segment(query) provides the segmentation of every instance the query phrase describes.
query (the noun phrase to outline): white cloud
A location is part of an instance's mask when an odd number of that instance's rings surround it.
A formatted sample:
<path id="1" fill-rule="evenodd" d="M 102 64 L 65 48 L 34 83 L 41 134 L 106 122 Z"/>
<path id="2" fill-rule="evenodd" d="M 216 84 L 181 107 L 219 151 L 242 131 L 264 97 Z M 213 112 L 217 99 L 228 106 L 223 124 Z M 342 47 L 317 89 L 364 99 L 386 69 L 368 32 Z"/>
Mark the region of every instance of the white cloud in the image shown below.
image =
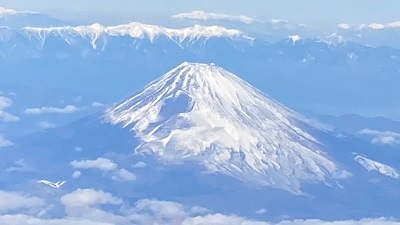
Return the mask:
<path id="1" fill-rule="evenodd" d="M 363 29 L 367 28 L 375 30 L 380 30 L 388 28 L 399 28 L 400 26 L 400 21 L 394 21 L 396 22 L 386 23 L 388 24 L 377 23 L 365 24 L 361 24 L 359 27 L 359 29 Z"/>
<path id="2" fill-rule="evenodd" d="M 263 214 L 267 213 L 267 209 L 263 208 L 263 209 L 256 210 L 255 213 L 258 214 Z"/>
<path id="3" fill-rule="evenodd" d="M 71 166 L 78 169 L 96 169 L 100 170 L 104 172 L 107 172 L 112 174 L 111 179 L 115 181 L 135 181 L 136 179 L 136 175 L 131 172 L 127 170 L 122 168 L 118 170 L 118 165 L 111 160 L 106 158 L 98 158 L 94 160 L 87 160 L 77 161 L 75 160 L 70 163 Z M 80 177 L 80 173 L 79 171 L 79 175 Z"/>
<path id="4" fill-rule="evenodd" d="M 39 126 L 45 129 L 51 129 L 56 127 L 57 126 L 53 123 L 52 123 L 45 121 L 41 121 L 40 123 L 39 121 Z"/>
<path id="5" fill-rule="evenodd" d="M 105 107 L 105 104 L 98 102 L 93 102 L 92 105 L 92 107 Z"/>
<path id="6" fill-rule="evenodd" d="M 117 169 L 118 165 L 109 159 L 105 158 L 98 158 L 95 160 L 87 160 L 77 161 L 75 160 L 70 163 L 74 168 L 85 169 L 97 169 L 103 171 L 112 171 Z"/>
<path id="7" fill-rule="evenodd" d="M 26 164 L 24 159 L 19 159 L 21 160 L 16 161 L 13 166 L 10 167 L 6 169 L 6 172 L 23 172 L 32 170 L 26 165 Z"/>
<path id="8" fill-rule="evenodd" d="M 0 15 L 12 15 L 18 13 L 18 12 L 12 9 L 8 9 L 6 8 L 0 7 Z"/>
<path id="9" fill-rule="evenodd" d="M 140 161 L 136 163 L 132 166 L 135 168 L 143 168 L 147 166 L 148 165 L 144 162 Z"/>
<path id="10" fill-rule="evenodd" d="M 352 27 L 348 24 L 343 23 L 338 25 L 339 28 L 347 30 L 351 28 Z"/>
<path id="11" fill-rule="evenodd" d="M 368 129 L 364 129 L 360 131 L 357 133 L 364 135 L 368 135 L 373 136 L 373 140 L 372 138 L 371 143 L 376 144 L 386 144 L 391 145 L 400 144 L 400 133 L 395 132 L 391 131 L 381 131 Z"/>
<path id="12" fill-rule="evenodd" d="M 0 215 L 0 224 L 5 225 L 116 225 L 112 223 L 98 222 L 96 222 L 88 220 L 84 220 L 79 218 L 74 218 L 52 219 L 43 219 L 31 216 L 18 214 L 16 215 Z"/>
<path id="13" fill-rule="evenodd" d="M 33 108 L 29 108 L 25 109 L 24 113 L 27 114 L 36 114 L 55 113 L 73 113 L 79 110 L 79 108 L 73 105 L 68 105 L 63 108 L 53 107 L 49 107 Z"/>
<path id="14" fill-rule="evenodd" d="M 0 190 L 0 212 L 6 212 L 11 210 L 26 209 L 30 209 L 43 206 L 44 205 L 44 201 L 42 199 L 35 197 L 26 196 L 16 192 L 8 192 Z"/>
<path id="15" fill-rule="evenodd" d="M 4 122 L 15 122 L 20 120 L 20 118 L 5 111 L 7 108 L 11 107 L 13 103 L 11 99 L 1 96 L 0 97 L 0 120 L 2 120 Z"/>
<path id="16" fill-rule="evenodd" d="M 21 214 L 9 215 L 0 215 L 0 224 L 9 225 L 67 225 L 71 224 L 84 225 L 101 225 L 122 224 L 126 225 L 141 224 L 145 225 L 158 224 L 199 225 L 211 224 L 214 225 L 373 225 L 377 224 L 384 225 L 400 225 L 399 220 L 382 218 L 340 221 L 324 221 L 315 219 L 303 220 L 288 220 L 275 223 L 269 222 L 257 221 L 234 215 L 226 215 L 218 213 L 211 213 L 210 210 L 197 206 L 191 207 L 187 207 L 177 202 L 146 199 L 140 199 L 132 206 L 112 194 L 100 190 L 90 189 L 78 189 L 70 193 L 66 194 L 61 197 L 59 206 L 64 207 L 66 214 L 65 218 L 52 218 L 52 216 L 46 214 L 46 218 L 38 218 L 38 216 L 33 216 Z M 10 193 L 17 196 L 3 198 L 0 190 L 0 204 L 4 198 L 12 203 L 19 202 L 11 208 L 7 204 L 7 210 L 18 208 L 29 208 L 32 206 L 43 206 L 41 199 L 34 204 L 28 203 L 23 204 L 19 199 L 20 195 L 16 193 Z M 32 197 L 22 197 L 23 201 L 27 199 L 31 201 Z M 107 207 L 107 212 L 101 208 L 110 205 L 115 207 Z"/>
<path id="17" fill-rule="evenodd" d="M 225 14 L 217 13 L 210 13 L 202 11 L 193 11 L 191 12 L 186 13 L 182 13 L 175 15 L 173 15 L 172 18 L 177 19 L 188 19 L 205 20 L 203 21 L 210 20 L 225 20 L 238 21 L 249 24 L 253 22 L 255 20 L 254 19 L 247 16 L 242 15 L 238 16 L 233 16 Z"/>
<path id="18" fill-rule="evenodd" d="M 122 203 L 122 200 L 113 196 L 112 194 L 97 190 L 91 189 L 77 189 L 77 190 L 68 194 L 64 195 L 61 199 L 61 203 L 67 208 L 82 207 L 86 207 L 100 205 L 108 204 L 113 205 L 117 205 Z"/>
<path id="19" fill-rule="evenodd" d="M 65 206 L 65 211 L 68 217 L 85 219 L 90 220 L 96 222 L 104 222 L 114 224 L 129 224 L 129 218 L 118 215 L 110 211 L 105 211 L 101 209 L 101 205 L 120 205 L 123 203 L 122 199 L 113 196 L 112 194 L 104 192 L 100 190 L 88 189 L 79 189 L 71 193 L 65 195 L 61 197 L 61 203 Z"/>
<path id="20" fill-rule="evenodd" d="M 379 225 L 400 225 L 400 223 L 398 220 L 383 218 L 378 218 L 374 219 L 366 218 L 367 219 L 355 220 L 334 221 L 324 221 L 316 219 L 303 220 L 283 221 L 276 224 L 277 225 Z"/>
<path id="21" fill-rule="evenodd" d="M 81 175 L 81 172 L 79 171 L 74 171 L 72 175 L 70 176 L 74 179 L 78 179 Z"/>
<path id="22" fill-rule="evenodd" d="M 112 178 L 113 180 L 120 181 L 135 181 L 136 179 L 136 175 L 132 173 L 125 169 L 121 169 L 116 171 Z"/>
<path id="23" fill-rule="evenodd" d="M 73 101 L 76 102 L 80 102 L 84 99 L 83 98 L 82 96 L 75 96 L 77 97 L 73 98 Z"/>
<path id="24" fill-rule="evenodd" d="M 4 137 L 2 136 L 4 135 L 0 134 L 0 148 L 8 147 L 13 145 L 13 143 L 8 140 Z"/>

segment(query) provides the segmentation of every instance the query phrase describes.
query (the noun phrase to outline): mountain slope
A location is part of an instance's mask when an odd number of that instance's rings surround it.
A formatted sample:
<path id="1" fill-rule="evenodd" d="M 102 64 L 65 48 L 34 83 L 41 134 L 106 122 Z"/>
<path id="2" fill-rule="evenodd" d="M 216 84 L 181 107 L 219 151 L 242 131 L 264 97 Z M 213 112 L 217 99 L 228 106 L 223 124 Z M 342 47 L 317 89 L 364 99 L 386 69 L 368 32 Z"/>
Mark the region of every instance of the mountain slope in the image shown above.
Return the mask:
<path id="1" fill-rule="evenodd" d="M 153 154 L 166 163 L 173 164 L 189 161 L 193 161 L 204 165 L 208 172 L 218 172 L 226 174 L 251 184 L 280 188 L 294 192 L 299 192 L 301 182 L 314 182 L 334 178 L 343 173 L 323 151 L 323 146 L 306 131 L 302 129 L 302 117 L 289 109 L 272 100 L 250 85 L 236 76 L 214 65 L 184 63 L 147 86 L 143 91 L 108 111 L 107 118 L 112 123 L 122 123 L 126 126 L 132 126 L 132 129 L 142 141 L 141 145 L 136 148 L 136 152 Z"/>

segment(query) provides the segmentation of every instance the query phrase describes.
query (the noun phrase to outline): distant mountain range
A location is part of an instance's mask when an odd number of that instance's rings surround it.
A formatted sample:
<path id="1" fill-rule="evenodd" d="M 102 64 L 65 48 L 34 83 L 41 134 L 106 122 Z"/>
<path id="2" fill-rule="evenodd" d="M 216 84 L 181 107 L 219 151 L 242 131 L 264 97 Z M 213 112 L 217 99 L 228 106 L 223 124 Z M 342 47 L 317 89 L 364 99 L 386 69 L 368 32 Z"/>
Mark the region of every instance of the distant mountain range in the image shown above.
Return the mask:
<path id="1" fill-rule="evenodd" d="M 88 94 L 105 98 L 100 89 L 91 88 L 91 83 L 120 85 L 114 94 L 106 96 L 106 102 L 111 102 L 126 95 L 133 88 L 140 88 L 154 77 L 154 71 L 161 73 L 185 61 L 208 62 L 217 63 L 238 74 L 246 74 L 248 81 L 283 102 L 297 108 L 304 108 L 316 111 L 323 109 L 322 113 L 343 113 L 346 107 L 348 113 L 362 113 L 370 108 L 381 109 L 379 113 L 393 118 L 399 92 L 400 49 L 386 47 L 372 47 L 338 39 L 329 40 L 318 38 L 307 39 L 297 35 L 290 36 L 273 43 L 251 36 L 238 30 L 215 26 L 203 26 L 197 25 L 180 29 L 174 29 L 138 23 L 124 25 L 105 27 L 99 24 L 89 26 L 15 29 L 0 28 L 0 64 L 3 72 L 11 75 L 0 77 L 5 84 L 24 84 L 31 79 L 28 85 L 36 87 L 45 82 L 56 88 L 63 88 L 68 84 L 68 89 L 83 95 Z M 128 81 L 126 85 L 118 83 L 120 79 Z M 127 86 L 128 82 L 135 86 Z M 118 68 L 118 73 L 112 72 Z M 53 75 L 56 69 L 57 76 Z"/>

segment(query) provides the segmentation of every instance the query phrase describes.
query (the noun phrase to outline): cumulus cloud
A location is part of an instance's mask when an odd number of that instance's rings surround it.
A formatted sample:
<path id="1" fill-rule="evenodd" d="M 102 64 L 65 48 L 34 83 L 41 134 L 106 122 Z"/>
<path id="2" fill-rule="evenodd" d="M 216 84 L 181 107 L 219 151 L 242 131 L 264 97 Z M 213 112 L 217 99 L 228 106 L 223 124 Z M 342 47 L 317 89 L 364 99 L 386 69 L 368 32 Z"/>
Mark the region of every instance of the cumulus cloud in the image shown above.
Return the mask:
<path id="1" fill-rule="evenodd" d="M 391 131 L 381 131 L 368 129 L 364 129 L 358 132 L 359 134 L 372 136 L 373 138 L 371 141 L 371 143 L 376 144 L 384 144 L 391 145 L 400 144 L 400 133 L 395 132 Z"/>
<path id="2" fill-rule="evenodd" d="M 111 179 L 115 181 L 135 181 L 136 179 L 136 175 L 129 171 L 123 168 L 119 169 L 117 164 L 111 160 L 106 158 L 98 158 L 94 160 L 87 160 L 77 161 L 75 160 L 70 163 L 71 166 L 78 169 L 96 169 L 100 170 L 104 172 L 111 173 Z M 78 179 L 80 175 L 79 171 L 79 176 L 77 177 Z"/>
<path id="3" fill-rule="evenodd" d="M 68 105 L 63 108 L 53 107 L 49 107 L 33 108 L 29 108 L 25 109 L 24 113 L 27 114 L 38 115 L 36 114 L 54 113 L 73 113 L 79 110 L 79 108 L 73 105 Z"/>
<path id="4" fill-rule="evenodd" d="M 65 195 L 61 197 L 61 202 L 64 206 L 68 208 L 81 207 L 86 207 L 106 204 L 117 205 L 122 203 L 122 200 L 118 198 L 113 196 L 112 194 L 97 190 L 93 189 L 78 189 L 75 191 Z"/>
<path id="5" fill-rule="evenodd" d="M 210 20 L 224 20 L 239 21 L 248 24 L 253 23 L 254 19 L 250 17 L 242 15 L 238 16 L 234 16 L 225 14 L 217 13 L 210 13 L 202 11 L 194 11 L 186 13 L 182 13 L 175 15 L 173 15 L 172 18 L 177 19 L 186 19 L 205 20 L 203 21 Z"/>
<path id="6" fill-rule="evenodd" d="M 44 129 L 51 129 L 56 127 L 57 126 L 53 123 L 52 123 L 45 121 L 41 121 L 40 123 L 39 121 L 39 126 L 43 128 Z"/>
<path id="7" fill-rule="evenodd" d="M 95 222 L 93 221 L 73 218 L 53 219 L 43 219 L 32 216 L 18 214 L 16 215 L 0 215 L 0 224 L 5 225 L 73 225 L 116 225 L 112 223 L 99 222 Z"/>
<path id="8" fill-rule="evenodd" d="M 144 162 L 140 161 L 136 163 L 131 167 L 138 168 L 143 168 L 147 166 L 148 165 Z"/>
<path id="9" fill-rule="evenodd" d="M 77 179 L 81 176 L 81 172 L 79 171 L 74 171 L 71 176 L 73 179 Z"/>
<path id="10" fill-rule="evenodd" d="M 0 97 L 0 120 L 4 122 L 15 122 L 20 120 L 20 118 L 5 111 L 7 108 L 11 107 L 13 103 L 11 99 L 1 96 Z"/>
<path id="11" fill-rule="evenodd" d="M 0 191 L 0 212 L 5 212 L 13 210 L 24 209 L 30 209 L 43 206 L 44 205 L 44 201 L 42 199 L 35 197 L 26 196 L 16 192 L 8 192 L 1 190 Z"/>
<path id="12" fill-rule="evenodd" d="M 135 181 L 136 179 L 136 175 L 132 173 L 125 169 L 121 169 L 116 171 L 112 177 L 113 180 L 120 181 Z"/>
<path id="13" fill-rule="evenodd" d="M 332 221 L 332 222 L 328 221 L 324 221 L 316 219 L 303 220 L 283 221 L 276 224 L 277 225 L 378 225 L 376 224 L 383 225 L 400 225 L 400 223 L 398 220 L 383 218 L 369 219 L 368 217 L 367 219 L 357 220 L 336 221 Z"/>
<path id="14" fill-rule="evenodd" d="M 97 169 L 103 171 L 112 171 L 117 169 L 118 165 L 111 160 L 106 158 L 98 158 L 95 160 L 87 160 L 77 161 L 75 160 L 70 163 L 74 168 L 85 169 Z"/>
<path id="15" fill-rule="evenodd" d="M 13 143 L 5 138 L 1 133 L 0 136 L 0 148 L 8 147 L 13 145 Z"/>
<path id="16" fill-rule="evenodd" d="M 145 225 L 160 224 L 195 225 L 213 224 L 214 225 L 373 225 L 377 224 L 384 225 L 400 225 L 398 220 L 382 218 L 340 221 L 324 221 L 315 219 L 305 220 L 288 220 L 275 223 L 254 220 L 234 215 L 227 215 L 219 213 L 213 213 L 209 210 L 198 206 L 188 207 L 177 202 L 148 199 L 140 199 L 133 205 L 123 201 L 122 199 L 101 190 L 89 189 L 78 189 L 74 191 L 66 194 L 61 197 L 59 206 L 64 208 L 66 216 L 63 218 L 53 218 L 49 215 L 44 218 L 22 214 L 0 215 L 0 224 L 9 225 L 65 225 L 69 224 L 86 225 L 100 225 L 121 224 L 126 225 L 141 224 Z M 43 205 L 41 201 L 35 204 L 24 204 L 19 200 L 14 197 L 6 197 L 7 200 L 15 200 L 21 203 L 13 205 L 13 208 L 28 207 L 34 206 L 38 204 Z M 12 195 L 21 196 L 16 193 L 7 193 Z M 0 190 L 0 203 L 3 199 Z M 24 199 L 32 199 L 31 198 L 21 197 Z M 102 209 L 107 206 L 107 210 Z M 6 209 L 9 210 L 10 206 Z"/>
<path id="17" fill-rule="evenodd" d="M 68 217 L 76 218 L 80 218 L 90 220 L 94 222 L 104 222 L 112 224 L 129 224 L 129 219 L 120 215 L 110 212 L 102 210 L 100 206 L 107 205 L 121 205 L 123 201 L 109 193 L 104 192 L 100 190 L 90 189 L 78 189 L 71 193 L 65 195 L 61 197 L 61 203 L 65 206 L 65 211 Z"/>

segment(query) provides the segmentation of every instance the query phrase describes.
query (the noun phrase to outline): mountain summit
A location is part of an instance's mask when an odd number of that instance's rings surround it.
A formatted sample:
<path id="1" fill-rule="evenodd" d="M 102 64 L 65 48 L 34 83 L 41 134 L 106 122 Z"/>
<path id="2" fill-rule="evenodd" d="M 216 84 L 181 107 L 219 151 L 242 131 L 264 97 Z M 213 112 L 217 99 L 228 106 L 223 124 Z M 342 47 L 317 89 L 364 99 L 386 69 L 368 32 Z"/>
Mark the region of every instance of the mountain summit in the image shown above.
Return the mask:
<path id="1" fill-rule="evenodd" d="M 114 124 L 121 123 L 131 128 L 142 142 L 136 149 L 136 153 L 143 153 L 153 155 L 168 164 L 178 164 L 186 162 L 194 162 L 203 165 L 208 172 L 215 172 L 228 175 L 254 186 L 267 186 L 284 189 L 296 193 L 300 193 L 299 189 L 302 182 L 310 182 L 323 181 L 335 177 L 342 172 L 329 157 L 322 150 L 322 145 L 302 127 L 303 121 L 302 116 L 278 103 L 235 75 L 213 64 L 183 63 L 153 82 L 142 91 L 113 108 L 108 110 L 106 116 L 109 121 Z"/>

